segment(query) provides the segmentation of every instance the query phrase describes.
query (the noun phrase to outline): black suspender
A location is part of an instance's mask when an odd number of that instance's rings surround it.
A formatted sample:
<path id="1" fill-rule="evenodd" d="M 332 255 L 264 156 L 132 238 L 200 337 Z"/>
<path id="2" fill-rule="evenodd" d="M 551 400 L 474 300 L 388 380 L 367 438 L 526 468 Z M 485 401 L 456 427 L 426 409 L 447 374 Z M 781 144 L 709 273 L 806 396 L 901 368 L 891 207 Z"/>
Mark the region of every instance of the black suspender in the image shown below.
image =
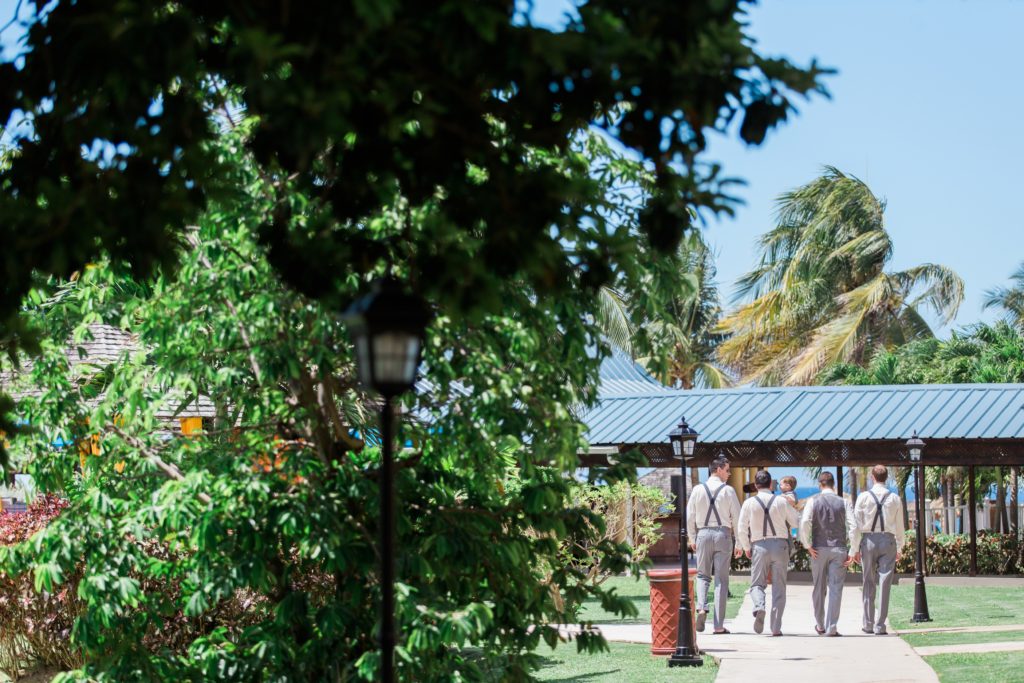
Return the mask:
<path id="1" fill-rule="evenodd" d="M 754 497 L 754 498 L 762 508 L 764 515 L 762 537 L 767 538 L 768 536 L 768 529 L 771 529 L 772 536 L 778 536 L 770 516 L 770 510 L 778 495 L 773 494 L 767 505 L 762 500 L 759 495 Z"/>
<path id="2" fill-rule="evenodd" d="M 702 485 L 706 491 L 709 499 L 709 507 L 703 527 L 707 527 L 710 523 L 711 515 L 714 514 L 718 526 L 722 526 L 721 519 L 715 503 L 717 497 L 726 486 L 725 484 L 721 485 L 712 495 L 710 488 L 707 483 L 703 483 Z"/>
<path id="3" fill-rule="evenodd" d="M 876 505 L 876 513 L 871 526 L 871 532 L 875 531 L 876 524 L 881 523 L 881 532 L 885 533 L 885 528 L 883 512 L 883 507 L 884 503 L 890 494 L 890 491 L 882 495 L 881 502 L 872 490 L 868 490 L 869 495 L 870 494 Z"/>

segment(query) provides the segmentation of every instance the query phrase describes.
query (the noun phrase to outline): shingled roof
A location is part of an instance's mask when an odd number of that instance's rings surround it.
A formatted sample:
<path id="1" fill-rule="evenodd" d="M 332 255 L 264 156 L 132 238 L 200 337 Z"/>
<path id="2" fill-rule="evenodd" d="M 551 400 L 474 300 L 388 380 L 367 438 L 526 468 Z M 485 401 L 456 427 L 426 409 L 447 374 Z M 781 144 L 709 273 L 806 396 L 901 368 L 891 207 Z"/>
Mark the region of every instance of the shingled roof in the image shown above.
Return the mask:
<path id="1" fill-rule="evenodd" d="M 77 342 L 68 339 L 65 352 L 73 376 L 83 376 L 126 357 L 140 348 L 138 336 L 111 325 L 97 323 L 89 325 L 87 337 Z M 191 401 L 179 412 L 184 396 L 175 401 L 171 394 L 157 412 L 157 418 L 169 421 L 184 417 L 213 417 L 216 409 L 210 399 L 204 396 L 198 396 Z M 11 395 L 16 399 L 37 395 L 40 389 L 30 386 L 16 386 L 17 372 L 0 372 L 0 390 Z"/>

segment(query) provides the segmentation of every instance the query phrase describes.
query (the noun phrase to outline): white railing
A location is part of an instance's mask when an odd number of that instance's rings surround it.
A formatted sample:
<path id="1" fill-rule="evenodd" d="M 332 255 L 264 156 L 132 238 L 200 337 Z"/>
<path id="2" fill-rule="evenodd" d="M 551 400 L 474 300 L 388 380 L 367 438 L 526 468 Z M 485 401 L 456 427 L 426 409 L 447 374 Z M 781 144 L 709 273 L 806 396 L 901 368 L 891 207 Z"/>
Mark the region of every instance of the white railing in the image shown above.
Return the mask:
<path id="1" fill-rule="evenodd" d="M 927 513 L 925 519 L 926 536 L 931 536 L 936 533 L 959 534 L 970 534 L 969 505 L 963 505 L 938 507 L 932 508 L 930 500 L 926 500 Z M 990 500 L 979 505 L 975 513 L 976 527 L 978 531 L 998 529 L 997 508 Z M 1024 529 L 1024 505 L 1019 505 L 1016 510 L 1018 529 Z M 912 500 L 909 507 L 910 528 L 914 528 L 916 517 L 916 511 Z M 1007 504 L 1008 521 L 1013 522 L 1009 518 L 1013 513 L 1013 509 Z"/>

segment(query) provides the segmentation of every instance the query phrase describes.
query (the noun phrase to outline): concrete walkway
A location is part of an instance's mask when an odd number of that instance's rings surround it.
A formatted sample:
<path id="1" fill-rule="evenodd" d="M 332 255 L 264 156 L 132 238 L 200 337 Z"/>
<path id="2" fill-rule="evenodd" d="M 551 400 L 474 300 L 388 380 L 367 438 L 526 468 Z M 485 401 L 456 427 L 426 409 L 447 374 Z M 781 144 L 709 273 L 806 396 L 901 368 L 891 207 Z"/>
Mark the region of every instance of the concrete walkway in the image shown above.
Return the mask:
<path id="1" fill-rule="evenodd" d="M 787 606 L 783 621 L 783 637 L 777 638 L 753 633 L 752 602 L 747 594 L 737 619 L 725 621 L 730 634 L 712 635 L 710 629 L 698 635 L 698 647 L 721 662 L 716 683 L 748 683 L 752 681 L 783 680 L 787 683 L 820 682 L 825 679 L 830 683 L 939 683 L 936 674 L 910 646 L 895 634 L 884 636 L 865 635 L 861 631 L 861 599 L 859 587 L 846 586 L 839 627 L 842 638 L 821 637 L 815 633 L 810 601 L 811 587 L 806 585 L 789 585 L 787 593 Z M 597 625 L 606 640 L 650 644 L 650 625 Z"/>
<path id="2" fill-rule="evenodd" d="M 746 683 L 764 677 L 766 672 L 777 671 L 786 683 L 821 682 L 824 673 L 829 683 L 938 683 L 936 673 L 897 635 L 878 636 L 861 633 L 861 595 L 858 587 L 848 586 L 843 590 L 844 601 L 839 623 L 840 639 L 816 635 L 811 609 L 811 587 L 807 585 L 789 585 L 787 592 L 787 606 L 783 621 L 783 638 L 754 634 L 752 628 L 752 604 L 749 594 L 745 597 L 738 617 L 727 626 L 733 633 L 720 636 L 700 634 L 698 647 L 720 660 L 720 670 L 715 683 Z M 768 609 L 772 606 L 769 594 Z"/>

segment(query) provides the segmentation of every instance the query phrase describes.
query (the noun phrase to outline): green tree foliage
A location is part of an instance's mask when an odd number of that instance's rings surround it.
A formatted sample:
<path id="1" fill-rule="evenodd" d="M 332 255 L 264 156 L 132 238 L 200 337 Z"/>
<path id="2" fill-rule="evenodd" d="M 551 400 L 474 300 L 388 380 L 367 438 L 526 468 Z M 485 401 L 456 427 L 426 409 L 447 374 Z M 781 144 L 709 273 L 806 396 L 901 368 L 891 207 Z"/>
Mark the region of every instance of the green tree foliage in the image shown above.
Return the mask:
<path id="1" fill-rule="evenodd" d="M 1002 309 L 1008 321 L 1024 333 L 1024 263 L 1011 275 L 1011 285 L 1007 287 L 998 287 L 986 292 L 985 307 Z"/>
<path id="2" fill-rule="evenodd" d="M 828 166 L 821 177 L 779 197 L 777 225 L 760 239 L 762 254 L 760 264 L 740 281 L 740 293 L 753 299 L 723 319 L 721 329 L 730 336 L 718 347 L 722 361 L 738 370 L 744 380 L 767 384 L 804 384 L 812 382 L 825 367 L 837 363 L 863 364 L 881 350 L 889 349 L 933 334 L 918 310 L 927 305 L 947 323 L 954 317 L 963 298 L 963 282 L 953 271 L 941 265 L 925 264 L 895 273 L 884 270 L 892 254 L 892 243 L 883 221 L 885 203 L 877 198 L 864 182 Z"/>
<path id="3" fill-rule="evenodd" d="M 663 383 L 689 389 L 696 387 L 719 388 L 731 385 L 734 379 L 717 361 L 717 349 L 723 338 L 717 329 L 722 313 L 713 254 L 700 233 L 694 232 L 683 238 L 678 250 L 679 261 L 683 264 L 687 287 L 666 293 L 668 316 L 663 319 L 652 319 L 644 327 L 645 339 L 649 340 L 649 346 L 660 351 L 657 356 L 644 357 L 639 360 L 657 375 Z"/>
<path id="4" fill-rule="evenodd" d="M 274 186 L 244 150 L 245 123 L 215 147 L 245 192 L 213 203 L 186 235 L 177 271 L 137 280 L 103 258 L 69 280 L 40 279 L 22 306 L 43 340 L 41 353 L 18 374 L 19 413 L 33 428 L 11 441 L 20 463 L 45 491 L 65 491 L 69 509 L 30 543 L 0 550 L 3 567 L 10 573 L 33 572 L 38 590 L 74 589 L 82 604 L 70 636 L 86 662 L 78 675 L 103 680 L 369 680 L 375 676 L 378 591 L 376 406 L 356 388 L 349 342 L 336 316 L 320 302 L 296 293 L 275 271 L 258 231 L 278 200 Z M 565 623 L 587 597 L 624 613 L 629 603 L 588 580 L 589 570 L 563 560 L 566 547 L 587 546 L 599 571 L 637 570 L 633 547 L 607 535 L 603 518 L 587 501 L 575 500 L 571 478 L 584 432 L 572 409 L 595 400 L 599 361 L 606 351 L 597 318 L 599 291 L 581 285 L 557 296 L 510 278 L 501 289 L 502 309 L 477 322 L 438 311 L 424 347 L 429 388 L 407 399 L 398 439 L 413 443 L 398 459 L 399 678 L 442 681 L 526 678 L 539 644 L 557 642 L 555 623 Z M 635 235 L 616 254 L 616 283 L 648 319 L 668 315 L 656 293 L 682 288 L 684 268 L 674 253 L 660 258 L 632 223 L 614 227 Z M 82 340 L 95 323 L 113 324 L 137 336 L 139 348 L 110 363 L 70 367 L 64 340 Z M 419 235 L 434 229 L 432 212 L 400 203 L 360 228 L 370 233 Z M 173 417 L 197 401 L 209 402 L 213 415 L 202 435 L 173 437 Z M 537 154 L 533 163 L 588 175 L 596 160 L 584 142 L 559 158 Z M 577 207 L 587 231 L 608 232 L 603 202 Z M 77 475 L 78 449 L 53 444 L 73 443 L 97 434 L 100 450 Z M 623 457 L 620 465 L 593 474 L 611 483 L 632 475 L 637 458 Z M 622 156 L 622 173 L 609 176 L 602 199 L 630 178 Z M 350 272 L 345 296 L 356 297 L 362 278 Z M 578 646 L 598 649 L 600 638 L 584 634 Z M 502 485 L 511 467 L 519 472 L 515 488 Z M 394 253 L 388 260 L 405 264 L 408 254 Z"/>
<path id="5" fill-rule="evenodd" d="M 349 275 L 370 273 L 399 253 L 411 284 L 452 311 L 499 311 L 505 279 L 522 279 L 538 289 L 564 292 L 580 284 L 605 285 L 623 235 L 589 232 L 583 243 L 577 206 L 587 203 L 595 188 L 589 178 L 530 161 L 537 154 L 562 154 L 585 128 L 594 124 L 652 165 L 658 190 L 644 208 L 640 228 L 655 249 L 673 249 L 690 222 L 689 207 L 724 209 L 718 166 L 703 159 L 706 132 L 738 123 L 738 136 L 753 145 L 794 112 L 793 98 L 823 91 L 819 66 L 796 67 L 785 59 L 761 56 L 745 34 L 744 2 L 680 3 L 673 0 L 606 0 L 576 5 L 564 31 L 534 26 L 527 3 L 499 0 L 267 3 L 256 6 L 184 0 L 167 4 L 136 0 L 46 3 L 35 1 L 23 51 L 15 62 L 0 64 L 0 125 L 18 115 L 29 124 L 9 130 L 21 152 L 0 180 L 0 240 L 15 258 L 0 259 L 0 301 L 9 313 L 29 288 L 34 270 L 66 276 L 92 259 L 99 247 L 143 274 L 156 262 L 173 262 L 184 231 L 214 198 L 240 189 L 229 165 L 207 144 L 233 119 L 242 108 L 255 118 L 255 130 L 245 143 L 278 195 L 257 228 L 272 263 L 287 282 L 313 298 L 346 296 Z M 359 230 L 384 210 L 401 205 L 407 213 L 430 207 L 430 229 Z M 289 199 L 294 191 L 305 197 L 301 206 Z"/>

